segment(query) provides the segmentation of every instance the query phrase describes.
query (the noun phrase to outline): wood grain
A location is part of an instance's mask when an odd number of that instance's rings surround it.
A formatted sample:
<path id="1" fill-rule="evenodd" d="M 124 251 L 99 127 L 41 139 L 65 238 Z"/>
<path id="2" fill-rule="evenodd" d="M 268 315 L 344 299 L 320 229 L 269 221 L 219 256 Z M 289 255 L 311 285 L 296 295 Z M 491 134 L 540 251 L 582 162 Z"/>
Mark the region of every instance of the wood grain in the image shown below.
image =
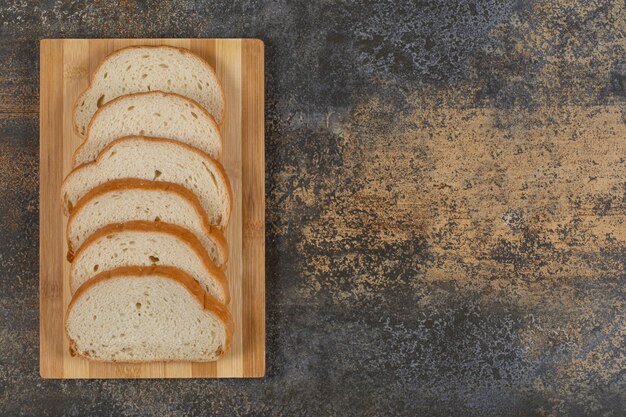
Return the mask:
<path id="1" fill-rule="evenodd" d="M 43 378 L 205 378 L 262 377 L 265 371 L 264 202 L 264 44 L 255 39 L 47 39 L 40 44 L 40 284 L 40 373 Z M 236 323 L 232 346 L 228 353 L 216 363 L 171 362 L 167 363 L 125 364 L 91 362 L 70 355 L 68 341 L 63 330 L 65 311 L 71 297 L 69 286 L 69 264 L 65 259 L 67 245 L 64 233 L 67 219 L 63 215 L 59 194 L 62 181 L 71 168 L 71 156 L 81 141 L 72 128 L 71 109 L 77 96 L 88 84 L 91 75 L 106 55 L 124 46 L 143 45 L 169 45 L 189 48 L 212 64 L 224 86 L 226 101 L 226 112 L 221 128 L 224 141 L 223 163 L 231 179 L 234 197 L 234 207 L 230 223 L 225 232 L 229 244 L 230 258 L 227 271 L 232 300 L 229 306 Z"/>

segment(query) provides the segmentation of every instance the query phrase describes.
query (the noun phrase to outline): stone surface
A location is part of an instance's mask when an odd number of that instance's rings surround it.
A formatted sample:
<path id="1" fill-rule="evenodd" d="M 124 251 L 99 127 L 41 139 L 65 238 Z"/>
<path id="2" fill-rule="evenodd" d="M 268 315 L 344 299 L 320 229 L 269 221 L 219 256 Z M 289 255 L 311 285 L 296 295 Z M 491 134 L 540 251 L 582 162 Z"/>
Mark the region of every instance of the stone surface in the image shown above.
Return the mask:
<path id="1" fill-rule="evenodd" d="M 626 13 L 623 1 L 537 0 L 322 2 L 126 1 L 8 1 L 0 4 L 0 360 L 0 414 L 10 416 L 354 415 L 503 416 L 624 416 L 625 395 L 626 127 Z M 266 42 L 267 276 L 267 377 L 261 380 L 49 381 L 38 378 L 38 39 L 48 37 L 259 37 Z"/>

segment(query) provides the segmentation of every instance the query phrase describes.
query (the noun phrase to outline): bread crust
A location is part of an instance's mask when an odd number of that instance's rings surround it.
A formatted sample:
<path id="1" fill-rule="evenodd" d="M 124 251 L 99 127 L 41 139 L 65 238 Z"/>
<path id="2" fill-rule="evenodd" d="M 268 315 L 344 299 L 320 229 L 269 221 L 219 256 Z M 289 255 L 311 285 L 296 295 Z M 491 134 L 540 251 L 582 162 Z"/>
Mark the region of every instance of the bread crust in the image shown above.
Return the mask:
<path id="1" fill-rule="evenodd" d="M 93 165 L 98 165 L 106 152 L 112 147 L 119 143 L 134 140 L 140 140 L 148 142 L 156 142 L 169 143 L 181 146 L 205 159 L 208 159 L 214 166 L 222 177 L 226 189 L 227 199 L 227 210 L 223 227 L 215 226 L 221 229 L 227 225 L 229 221 L 233 203 L 233 198 L 232 189 L 229 178 L 222 164 L 199 149 L 172 139 L 148 137 L 146 136 L 127 136 L 115 140 L 105 147 L 94 161 L 87 163 L 73 169 L 65 178 L 61 187 L 62 191 L 62 203 L 66 214 L 71 214 L 72 209 L 68 206 L 69 202 L 67 202 L 63 193 L 66 183 L 70 177 L 76 173 Z M 77 202 L 74 211 L 79 205 L 79 203 L 89 192 Z M 156 183 L 162 182 L 160 181 L 153 181 Z M 108 182 L 116 181 L 115 179 Z"/>
<path id="2" fill-rule="evenodd" d="M 88 87 L 76 98 L 72 107 L 73 127 L 76 134 L 82 138 L 86 137 L 87 131 L 85 132 L 85 136 L 81 133 L 76 120 L 76 113 L 80 100 L 92 89 L 95 76 L 109 59 L 130 49 L 155 49 L 159 48 L 175 50 L 181 53 L 190 55 L 193 58 L 199 60 L 202 64 L 208 68 L 218 82 L 218 89 L 220 93 L 222 103 L 224 104 L 219 115 L 219 122 L 217 119 L 216 121 L 220 127 L 223 121 L 226 105 L 224 89 L 221 81 L 218 77 L 214 68 L 206 61 L 198 55 L 185 48 L 166 45 L 156 46 L 158 45 L 134 45 L 119 49 L 107 55 L 97 67 L 93 74 L 91 74 Z"/>
<path id="3" fill-rule="evenodd" d="M 83 352 L 78 351 L 75 341 L 69 337 L 68 327 L 67 329 L 69 315 L 76 301 L 86 293 L 92 287 L 104 281 L 119 278 L 128 278 L 130 277 L 139 279 L 149 276 L 159 275 L 177 282 L 184 286 L 187 290 L 196 300 L 204 310 L 208 311 L 216 316 L 224 323 L 226 338 L 224 345 L 221 350 L 216 352 L 218 358 L 226 352 L 230 346 L 234 329 L 234 323 L 231 315 L 227 308 L 216 299 L 204 291 L 200 285 L 193 278 L 183 271 L 177 268 L 168 266 L 152 266 L 148 267 L 130 266 L 126 266 L 107 271 L 102 272 L 94 276 L 87 281 L 77 290 L 68 306 L 65 317 L 65 325 L 66 333 L 70 341 L 70 354 L 83 356 L 91 360 L 100 361 L 104 360 L 91 357 Z M 129 363 L 147 362 L 138 360 L 136 361 L 123 361 Z M 119 362 L 114 360 L 111 362 Z"/>
<path id="4" fill-rule="evenodd" d="M 229 288 L 226 276 L 223 270 L 218 267 L 210 258 L 206 250 L 200 241 L 193 233 L 182 227 L 174 224 L 159 222 L 154 222 L 139 220 L 107 225 L 95 232 L 87 238 L 80 248 L 74 255 L 74 260 L 80 257 L 83 252 L 87 250 L 88 247 L 107 235 L 129 231 L 134 232 L 157 232 L 172 235 L 182 240 L 190 246 L 194 252 L 201 260 L 204 266 L 207 270 L 218 282 L 224 295 L 224 304 L 228 305 L 230 301 L 230 295 Z M 220 253 L 227 254 L 226 242 L 223 240 L 218 243 L 223 244 L 220 248 Z M 70 272 L 70 282 L 72 285 L 74 278 L 74 262 Z"/>
<path id="5" fill-rule="evenodd" d="M 210 121 L 214 124 L 220 139 L 220 146 L 217 159 L 221 158 L 223 147 L 223 140 L 219 126 L 214 117 L 200 104 L 196 101 L 188 97 L 172 92 L 166 92 L 158 90 L 141 92 L 119 96 L 114 99 L 109 101 L 98 109 L 94 114 L 88 125 L 83 141 L 75 151 L 72 156 L 72 166 L 75 168 L 86 164 L 76 165 L 76 156 L 81 148 L 83 148 L 89 139 L 93 122 L 102 110 L 103 111 L 106 107 L 124 99 L 131 97 L 135 97 L 149 95 L 173 96 L 188 101 L 199 108 L 199 109 L 204 115 L 209 117 Z"/>
<path id="6" fill-rule="evenodd" d="M 66 228 L 66 238 L 68 242 L 68 262 L 73 259 L 75 250 L 81 248 L 72 248 L 70 238 L 70 229 L 77 212 L 95 198 L 103 194 L 111 191 L 123 189 L 134 190 L 144 190 L 167 191 L 176 193 L 190 203 L 195 210 L 201 220 L 203 228 L 206 234 L 213 237 L 220 247 L 224 248 L 226 254 L 224 265 L 228 260 L 228 253 L 226 240 L 222 231 L 211 225 L 198 199 L 194 193 L 178 184 L 172 183 L 129 178 L 130 179 L 119 179 L 106 182 L 92 189 L 79 200 L 69 216 Z"/>

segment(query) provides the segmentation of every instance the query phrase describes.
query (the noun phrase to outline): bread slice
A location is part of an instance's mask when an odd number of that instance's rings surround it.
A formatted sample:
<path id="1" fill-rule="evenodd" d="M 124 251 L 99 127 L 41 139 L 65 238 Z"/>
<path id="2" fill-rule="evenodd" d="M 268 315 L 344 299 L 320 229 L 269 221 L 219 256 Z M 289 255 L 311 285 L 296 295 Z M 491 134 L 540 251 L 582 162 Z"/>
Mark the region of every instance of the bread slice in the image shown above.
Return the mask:
<path id="1" fill-rule="evenodd" d="M 160 361 L 212 361 L 218 359 L 229 347 L 234 327 L 230 314 L 222 304 L 204 291 L 192 277 L 177 268 L 161 266 L 151 267 L 134 267 L 130 266 L 100 273 L 86 282 L 78 289 L 68 307 L 65 325 L 72 354 L 100 361 L 129 362 Z"/>
<path id="2" fill-rule="evenodd" d="M 78 97 L 74 110 L 74 123 L 77 133 L 83 137 L 86 133 L 88 124 L 99 107 L 122 95 L 148 91 L 160 91 L 177 93 L 195 100 L 202 106 L 220 123 L 224 112 L 224 95 L 222 87 L 212 67 L 200 57 L 185 49 L 167 46 L 134 46 L 122 49 L 112 53 L 102 62 L 93 75 L 90 86 Z"/>
<path id="3" fill-rule="evenodd" d="M 220 159 L 222 148 L 222 140 L 219 129 L 212 116 L 196 102 L 177 94 L 161 92 L 157 91 L 127 95 L 119 97 L 109 102 L 97 110 L 89 125 L 84 142 L 74 153 L 73 165 L 78 166 L 95 160 L 98 154 L 109 144 L 116 139 L 127 136 L 138 135 L 174 139 L 199 149 L 215 159 Z"/>
<path id="4" fill-rule="evenodd" d="M 67 224 L 67 234 L 69 251 L 67 260 L 72 260 L 74 255 L 90 236 L 107 225 L 139 220 L 143 221 L 162 222 L 179 226 L 188 230 L 198 238 L 206 250 L 209 256 L 219 267 L 226 263 L 228 250 L 223 233 L 211 226 L 195 195 L 188 190 L 176 184 L 139 180 L 127 179 L 108 182 L 93 189 L 81 199 L 72 211 Z"/>
<path id="5" fill-rule="evenodd" d="M 129 137 L 115 140 L 102 151 L 94 162 L 83 165 L 70 172 L 62 186 L 62 194 L 67 212 L 90 190 L 108 181 L 125 178 L 132 178 L 175 183 L 187 188 L 196 194 L 211 223 L 219 228 L 225 227 L 228 222 L 231 209 L 232 197 L 229 181 L 221 164 L 195 148 L 173 140 L 141 137 Z"/>
<path id="6" fill-rule="evenodd" d="M 177 267 L 188 274 L 198 282 L 205 291 L 224 304 L 229 304 L 229 291 L 226 277 L 223 271 L 217 268 L 196 236 L 184 228 L 171 224 L 149 221 L 132 221 L 124 223 L 108 225 L 100 229 L 88 238 L 74 257 L 70 273 L 70 286 L 73 294 L 86 281 L 96 273 L 110 270 L 124 266 L 145 266 L 160 265 Z"/>

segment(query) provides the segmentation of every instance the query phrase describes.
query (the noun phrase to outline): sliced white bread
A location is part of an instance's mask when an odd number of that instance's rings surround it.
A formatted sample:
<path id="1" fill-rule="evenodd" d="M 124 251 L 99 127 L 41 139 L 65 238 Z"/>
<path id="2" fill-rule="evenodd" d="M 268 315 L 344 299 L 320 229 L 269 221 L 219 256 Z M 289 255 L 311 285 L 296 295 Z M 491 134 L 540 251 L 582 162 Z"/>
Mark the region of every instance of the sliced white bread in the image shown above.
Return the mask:
<path id="1" fill-rule="evenodd" d="M 161 266 L 151 267 L 123 267 L 100 273 L 83 284 L 74 295 L 67 310 L 66 327 L 72 354 L 82 356 L 92 360 L 122 362 L 167 361 L 212 361 L 217 359 L 228 349 L 233 331 L 233 323 L 230 314 L 222 304 L 203 290 L 201 286 L 190 276 L 177 268 Z"/>
<path id="2" fill-rule="evenodd" d="M 68 260 L 73 260 L 74 255 L 90 236 L 107 225 L 139 220 L 143 221 L 162 222 L 179 226 L 188 230 L 198 238 L 206 250 L 209 256 L 219 267 L 226 263 L 228 254 L 226 242 L 222 232 L 211 226 L 198 200 L 192 192 L 176 184 L 130 179 L 123 179 L 105 183 L 93 189 L 81 199 L 73 209 L 67 222 Z"/>
<path id="3" fill-rule="evenodd" d="M 150 221 L 132 221 L 124 223 L 108 225 L 98 230 L 88 238 L 74 257 L 70 272 L 70 286 L 73 294 L 86 281 L 97 273 L 125 266 L 150 266 L 157 265 L 177 267 L 188 274 L 198 282 L 205 291 L 224 304 L 228 304 L 230 300 L 229 290 L 225 274 L 212 262 L 202 244 L 195 235 L 183 228 L 172 224 Z"/>
<path id="4" fill-rule="evenodd" d="M 110 101 L 96 112 L 89 125 L 84 142 L 74 153 L 73 166 L 78 166 L 93 161 L 102 150 L 114 140 L 122 137 L 136 135 L 174 139 L 199 149 L 215 159 L 220 159 L 222 148 L 222 139 L 217 125 L 211 115 L 197 103 L 185 97 L 175 94 L 156 91 L 122 96 Z"/>
<path id="5" fill-rule="evenodd" d="M 214 70 L 208 63 L 198 56 L 185 49 L 166 46 L 133 46 L 113 52 L 102 62 L 93 75 L 90 86 L 77 99 L 74 110 L 74 123 L 76 131 L 83 137 L 86 133 L 88 124 L 99 107 L 122 95 L 148 91 L 160 91 L 177 93 L 195 100 L 202 106 L 220 123 L 224 112 L 224 93 Z"/>
<path id="6" fill-rule="evenodd" d="M 65 209 L 69 213 L 79 200 L 92 189 L 108 181 L 119 179 L 130 178 L 169 182 L 181 185 L 196 194 L 211 223 L 219 228 L 225 227 L 229 219 L 232 202 L 232 195 L 229 181 L 222 165 L 197 149 L 174 140 L 142 137 L 128 137 L 113 141 L 100 153 L 95 161 L 76 168 L 69 173 L 62 186 L 62 193 Z"/>

